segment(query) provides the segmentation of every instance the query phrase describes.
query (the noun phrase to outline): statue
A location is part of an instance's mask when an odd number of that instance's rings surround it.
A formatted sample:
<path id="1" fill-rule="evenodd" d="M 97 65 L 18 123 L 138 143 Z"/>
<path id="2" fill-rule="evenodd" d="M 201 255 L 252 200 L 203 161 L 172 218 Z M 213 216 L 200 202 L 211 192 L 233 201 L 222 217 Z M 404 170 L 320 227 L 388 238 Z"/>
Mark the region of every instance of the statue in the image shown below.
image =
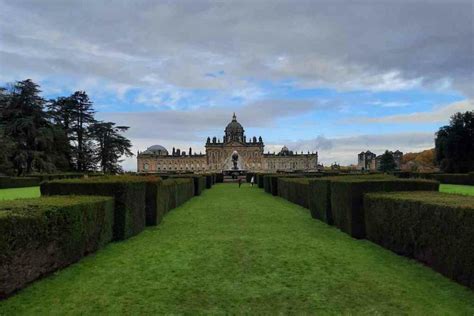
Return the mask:
<path id="1" fill-rule="evenodd" d="M 237 164 L 238 162 L 238 158 L 239 156 L 237 151 L 234 151 L 232 154 L 233 170 L 238 170 Z"/>

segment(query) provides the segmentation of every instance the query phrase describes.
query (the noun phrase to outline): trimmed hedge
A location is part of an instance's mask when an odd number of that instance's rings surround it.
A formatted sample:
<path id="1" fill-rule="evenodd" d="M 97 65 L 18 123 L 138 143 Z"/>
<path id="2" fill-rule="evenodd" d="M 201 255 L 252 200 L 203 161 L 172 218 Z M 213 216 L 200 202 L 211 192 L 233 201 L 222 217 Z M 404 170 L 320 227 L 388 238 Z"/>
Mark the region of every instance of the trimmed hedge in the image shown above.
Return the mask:
<path id="1" fill-rule="evenodd" d="M 474 185 L 474 173 L 456 174 L 452 174 L 436 172 L 428 173 L 430 172 L 411 172 L 405 171 L 407 172 L 396 172 L 393 174 L 400 178 L 419 178 L 436 180 L 444 184 L 472 185 Z"/>
<path id="2" fill-rule="evenodd" d="M 40 182 L 47 181 L 55 180 L 60 179 L 66 179 L 83 178 L 85 175 L 82 173 L 59 173 L 55 174 L 35 174 L 31 176 L 34 177 L 39 178 Z"/>
<path id="3" fill-rule="evenodd" d="M 202 175 L 195 175 L 191 174 L 189 175 L 174 175 L 169 178 L 170 179 L 183 178 L 192 178 L 194 182 L 194 192 L 195 196 L 201 195 L 202 191 L 206 189 L 206 176 Z"/>
<path id="4" fill-rule="evenodd" d="M 204 175 L 206 183 L 206 189 L 208 189 L 212 188 L 213 182 L 212 176 L 211 174 L 207 174 L 205 175 Z"/>
<path id="5" fill-rule="evenodd" d="M 439 182 L 428 180 L 396 179 L 397 180 L 375 179 L 364 179 L 361 177 L 340 177 L 331 181 L 331 209 L 335 226 L 355 238 L 365 238 L 365 226 L 363 200 L 363 194 L 370 192 L 377 192 L 381 191 L 385 192 L 398 191 L 439 191 Z"/>
<path id="6" fill-rule="evenodd" d="M 264 188 L 264 176 L 268 174 L 259 173 L 261 174 L 256 174 L 256 178 L 257 184 L 259 188 Z"/>
<path id="7" fill-rule="evenodd" d="M 188 177 L 189 178 L 184 178 L 168 179 L 160 182 L 160 183 L 157 187 L 157 210 L 156 212 L 157 216 L 163 217 L 166 213 L 175 208 L 181 205 L 185 202 L 190 199 L 194 196 L 194 180 Z"/>
<path id="8" fill-rule="evenodd" d="M 327 178 L 322 178 L 320 179 L 311 179 L 308 184 L 309 186 L 308 204 L 312 218 L 318 219 L 330 225 L 334 225 L 331 207 L 331 189 L 330 187 L 331 179 Z"/>
<path id="9" fill-rule="evenodd" d="M 112 240 L 112 231 L 114 216 L 114 201 L 111 197 L 69 196 L 60 197 L 56 196 L 0 202 L 0 298 L 8 295 L 41 277 L 76 262 L 84 256 L 95 251 Z"/>
<path id="10" fill-rule="evenodd" d="M 278 183 L 278 195 L 283 198 L 291 202 L 299 205 L 306 208 L 309 208 L 309 178 L 287 178 L 283 177 L 279 178 L 278 177 L 274 177 Z"/>
<path id="11" fill-rule="evenodd" d="M 468 185 L 474 185 L 474 174 L 432 174 L 430 178 L 438 181 L 444 184 L 449 184 Z"/>
<path id="12" fill-rule="evenodd" d="M 0 177 L 0 189 L 11 188 L 17 188 L 26 187 L 39 186 L 40 182 L 40 179 L 36 177 Z"/>
<path id="13" fill-rule="evenodd" d="M 194 183 L 192 179 L 186 178 L 181 178 L 179 179 L 174 179 L 174 180 L 176 187 L 176 207 L 177 207 L 183 204 L 190 199 L 195 195 L 194 188 Z"/>
<path id="14" fill-rule="evenodd" d="M 143 179 L 146 179 L 145 208 L 145 222 L 146 226 L 154 226 L 160 223 L 165 213 L 158 213 L 158 188 L 161 184 L 163 180 L 160 178 L 149 176 Z"/>
<path id="15" fill-rule="evenodd" d="M 382 174 L 338 174 L 337 176 L 327 177 L 319 177 L 315 179 L 311 179 L 309 182 L 310 189 L 309 200 L 309 207 L 312 218 L 318 219 L 330 225 L 334 225 L 331 203 L 331 181 L 342 179 L 346 179 L 346 177 L 350 177 L 350 179 L 356 179 L 356 178 L 368 180 L 369 179 L 397 179 L 393 176 Z"/>
<path id="16" fill-rule="evenodd" d="M 434 192 L 399 192 L 397 193 L 374 193 L 368 194 L 364 197 L 366 234 L 368 239 L 401 255 L 408 256 L 426 264 L 446 276 L 474 290 L 474 197 Z"/>
<path id="17" fill-rule="evenodd" d="M 146 177 L 132 176 L 106 176 L 90 178 L 57 180 L 41 183 L 41 195 L 94 195 L 113 196 L 115 200 L 114 239 L 119 240 L 126 239 L 139 233 L 144 229 L 146 221 L 145 209 L 146 201 L 146 191 L 148 179 Z"/>

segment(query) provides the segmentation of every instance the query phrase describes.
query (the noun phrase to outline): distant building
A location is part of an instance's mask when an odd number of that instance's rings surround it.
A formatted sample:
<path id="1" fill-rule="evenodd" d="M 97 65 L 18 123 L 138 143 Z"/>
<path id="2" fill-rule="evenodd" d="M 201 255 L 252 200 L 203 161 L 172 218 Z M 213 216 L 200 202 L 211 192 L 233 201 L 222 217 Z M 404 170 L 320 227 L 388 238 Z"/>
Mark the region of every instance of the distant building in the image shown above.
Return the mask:
<path id="1" fill-rule="evenodd" d="M 205 146 L 206 150 L 205 154 L 196 154 L 189 148 L 188 152 L 173 148 L 173 150 L 170 154 L 167 149 L 159 145 L 152 146 L 137 154 L 137 168 L 138 172 L 150 173 L 155 172 L 165 172 L 188 171 L 201 172 L 208 171 L 219 172 L 229 170 L 233 167 L 232 158 L 233 151 L 237 151 L 239 157 L 238 162 L 238 169 L 248 171 L 275 171 L 316 170 L 318 161 L 318 153 L 295 153 L 284 146 L 279 153 L 264 153 L 264 145 L 262 137 L 255 137 L 247 139 L 244 133 L 244 127 L 237 121 L 235 113 L 232 120 L 225 129 L 225 133 L 222 142 L 215 137 L 212 138 L 208 137 Z"/>
<path id="2" fill-rule="evenodd" d="M 365 152 L 361 152 L 358 156 L 358 163 L 357 168 L 360 170 L 366 170 L 375 171 L 379 169 L 380 163 L 381 155 L 377 156 L 376 154 L 368 150 Z M 394 152 L 388 151 L 393 155 L 396 166 L 396 169 L 401 169 L 401 165 L 403 156 L 403 152 L 397 150 Z"/>

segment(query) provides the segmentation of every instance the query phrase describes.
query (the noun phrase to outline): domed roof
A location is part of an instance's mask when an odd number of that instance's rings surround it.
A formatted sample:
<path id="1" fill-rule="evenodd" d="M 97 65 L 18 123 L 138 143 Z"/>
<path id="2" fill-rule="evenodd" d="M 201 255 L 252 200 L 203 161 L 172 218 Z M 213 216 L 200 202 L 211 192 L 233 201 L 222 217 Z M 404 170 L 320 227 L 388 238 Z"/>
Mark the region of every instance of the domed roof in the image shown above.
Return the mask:
<path id="1" fill-rule="evenodd" d="M 227 126 L 225 130 L 226 133 L 232 134 L 243 133 L 244 130 L 242 126 L 239 122 L 237 122 L 235 113 L 234 112 L 232 120 Z"/>
<path id="2" fill-rule="evenodd" d="M 289 149 L 285 146 L 283 146 L 280 152 L 280 155 L 289 155 L 290 153 Z"/>
<path id="3" fill-rule="evenodd" d="M 164 155 L 168 155 L 168 152 L 166 148 L 160 145 L 155 145 L 148 147 L 146 151 L 142 153 L 149 154 Z"/>

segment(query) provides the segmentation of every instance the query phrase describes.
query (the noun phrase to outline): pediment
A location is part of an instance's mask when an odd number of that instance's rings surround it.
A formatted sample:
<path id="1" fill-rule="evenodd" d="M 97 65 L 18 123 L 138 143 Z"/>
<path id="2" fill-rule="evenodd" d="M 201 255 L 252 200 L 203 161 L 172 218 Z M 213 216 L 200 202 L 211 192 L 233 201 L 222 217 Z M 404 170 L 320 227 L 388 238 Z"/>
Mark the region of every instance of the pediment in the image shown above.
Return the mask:
<path id="1" fill-rule="evenodd" d="M 223 146 L 228 147 L 240 147 L 245 146 L 245 144 L 237 141 L 234 141 L 227 143 Z"/>

